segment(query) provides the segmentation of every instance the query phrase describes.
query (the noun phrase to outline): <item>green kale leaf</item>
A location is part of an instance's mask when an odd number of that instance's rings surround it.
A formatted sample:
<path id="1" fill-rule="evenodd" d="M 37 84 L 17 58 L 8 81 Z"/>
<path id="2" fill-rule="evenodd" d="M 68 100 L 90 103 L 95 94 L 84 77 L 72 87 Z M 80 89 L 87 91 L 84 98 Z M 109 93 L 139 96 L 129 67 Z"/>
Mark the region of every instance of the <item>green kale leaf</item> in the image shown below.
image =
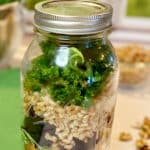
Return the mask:
<path id="1" fill-rule="evenodd" d="M 48 88 L 49 93 L 53 100 L 63 106 L 72 104 L 88 108 L 94 103 L 94 97 L 101 93 L 107 83 L 107 79 L 109 75 L 113 70 L 113 64 L 114 58 L 111 53 L 110 49 L 107 45 L 103 45 L 99 46 L 95 53 L 93 52 L 93 55 L 85 54 L 84 50 L 80 50 L 72 46 L 69 50 L 69 56 L 68 65 L 64 67 L 60 67 L 56 65 L 54 60 L 57 54 L 57 48 L 56 44 L 53 44 L 49 41 L 40 42 L 40 46 L 43 52 L 43 55 L 39 56 L 32 61 L 32 67 L 27 73 L 24 80 L 24 86 L 26 90 L 40 91 L 42 87 Z M 94 48 L 89 50 L 91 54 L 95 49 L 91 44 L 88 48 Z M 100 55 L 102 55 L 102 59 L 100 59 Z M 91 58 L 95 57 L 95 59 Z M 97 44 L 99 43 L 94 43 Z"/>

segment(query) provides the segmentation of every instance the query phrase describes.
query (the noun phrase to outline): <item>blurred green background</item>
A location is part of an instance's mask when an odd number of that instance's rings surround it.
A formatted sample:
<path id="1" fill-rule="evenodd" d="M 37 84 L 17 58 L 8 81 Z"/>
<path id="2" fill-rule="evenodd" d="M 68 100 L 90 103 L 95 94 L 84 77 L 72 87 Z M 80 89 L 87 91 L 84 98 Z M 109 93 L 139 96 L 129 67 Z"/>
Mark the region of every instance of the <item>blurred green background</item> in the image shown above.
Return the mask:
<path id="1" fill-rule="evenodd" d="M 19 0 L 0 0 L 0 4 L 4 4 L 17 1 L 21 1 Z"/>
<path id="2" fill-rule="evenodd" d="M 22 124 L 23 119 L 22 106 L 20 87 L 20 76 L 19 69 L 9 69 L 11 70 L 1 71 L 0 72 L 0 150 L 22 150 L 23 148 L 22 137 L 20 128 Z"/>
<path id="3" fill-rule="evenodd" d="M 26 8 L 30 10 L 34 10 L 34 8 L 35 4 L 41 1 L 44 1 L 42 0 L 26 0 L 25 3 Z"/>
<path id="4" fill-rule="evenodd" d="M 150 0 L 126 0 L 128 1 L 127 8 L 127 16 L 143 17 L 150 17 Z"/>

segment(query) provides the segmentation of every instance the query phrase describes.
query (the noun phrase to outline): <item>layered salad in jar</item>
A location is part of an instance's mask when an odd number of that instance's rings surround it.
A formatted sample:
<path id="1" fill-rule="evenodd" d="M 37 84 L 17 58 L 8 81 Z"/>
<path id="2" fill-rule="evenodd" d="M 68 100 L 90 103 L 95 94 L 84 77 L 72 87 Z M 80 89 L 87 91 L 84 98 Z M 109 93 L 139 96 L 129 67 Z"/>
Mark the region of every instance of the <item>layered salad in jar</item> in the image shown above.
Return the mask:
<path id="1" fill-rule="evenodd" d="M 110 140 L 110 133 L 112 125 L 116 96 L 117 78 L 117 62 L 111 46 L 103 41 L 102 39 L 87 40 L 78 40 L 71 43 L 63 43 L 51 40 L 51 38 L 39 40 L 38 46 L 40 50 L 40 55 L 33 57 L 26 70 L 27 71 L 22 71 L 23 78 L 24 108 L 25 116 L 22 130 L 25 146 L 25 150 L 97 150 L 110 149 L 107 147 Z"/>

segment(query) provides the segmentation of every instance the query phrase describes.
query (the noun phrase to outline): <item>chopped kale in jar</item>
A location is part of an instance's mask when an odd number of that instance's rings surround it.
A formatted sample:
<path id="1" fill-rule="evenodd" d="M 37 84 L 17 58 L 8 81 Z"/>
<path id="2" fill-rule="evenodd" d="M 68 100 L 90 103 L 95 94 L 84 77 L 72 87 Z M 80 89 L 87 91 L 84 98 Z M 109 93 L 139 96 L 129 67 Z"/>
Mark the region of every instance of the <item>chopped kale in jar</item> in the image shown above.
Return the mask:
<path id="1" fill-rule="evenodd" d="M 56 45 L 49 40 L 43 41 L 39 44 L 43 53 L 43 54 L 37 57 L 32 60 L 32 68 L 27 73 L 24 80 L 24 86 L 25 90 L 30 91 L 40 91 L 43 87 L 48 89 L 50 95 L 54 101 L 63 106 L 68 105 L 75 104 L 73 105 L 81 106 L 87 108 L 91 106 L 94 102 L 93 98 L 97 96 L 103 89 L 110 74 L 113 70 L 113 56 L 108 45 L 102 43 L 101 40 L 97 41 L 98 40 L 92 40 L 87 42 L 83 42 L 78 44 L 74 44 L 67 46 L 59 47 L 58 42 Z"/>

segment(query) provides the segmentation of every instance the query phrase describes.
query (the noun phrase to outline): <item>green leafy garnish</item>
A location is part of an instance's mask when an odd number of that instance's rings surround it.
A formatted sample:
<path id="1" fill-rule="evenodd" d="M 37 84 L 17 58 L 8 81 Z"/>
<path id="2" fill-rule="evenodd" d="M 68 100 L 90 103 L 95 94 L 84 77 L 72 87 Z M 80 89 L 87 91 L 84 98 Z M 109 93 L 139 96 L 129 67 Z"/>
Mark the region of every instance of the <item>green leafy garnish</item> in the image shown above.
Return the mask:
<path id="1" fill-rule="evenodd" d="M 22 134 L 24 139 L 25 144 L 33 144 L 37 146 L 40 150 L 42 150 L 42 148 L 31 136 L 26 130 L 22 129 L 20 130 L 22 130 Z"/>
<path id="2" fill-rule="evenodd" d="M 21 1 L 19 0 L 0 0 L 0 4 L 5 4 L 17 1 Z"/>
<path id="3" fill-rule="evenodd" d="M 70 59 L 69 57 L 70 63 L 71 65 L 75 65 L 76 67 L 77 64 L 81 64 L 84 63 L 84 58 L 82 54 L 77 48 L 72 47 L 69 49 L 70 53 Z"/>
<path id="4" fill-rule="evenodd" d="M 47 147 L 40 146 L 31 136 L 26 130 L 22 129 L 22 133 L 24 140 L 25 144 L 31 144 L 35 145 L 38 149 L 39 150 L 53 150 L 51 148 Z"/>
<path id="5" fill-rule="evenodd" d="M 56 102 L 63 106 L 72 104 L 83 107 L 88 108 L 92 106 L 94 102 L 94 97 L 101 93 L 105 86 L 108 77 L 113 70 L 113 63 L 114 59 L 111 51 L 110 50 L 111 48 L 107 45 L 102 44 L 99 46 L 97 41 L 88 42 L 88 46 L 80 45 L 81 49 L 77 45 L 78 49 L 72 45 L 68 48 L 66 48 L 67 52 L 69 49 L 69 58 L 66 66 L 59 66 L 55 63 L 55 59 L 57 55 L 60 48 L 61 47 L 53 42 L 49 41 L 43 41 L 39 44 L 43 53 L 41 56 L 39 56 L 32 61 L 32 67 L 27 73 L 24 80 L 24 86 L 25 90 L 40 91 L 42 87 L 47 88 L 50 95 Z M 90 53 L 86 53 L 86 51 L 89 52 Z M 99 58 L 102 56 L 102 59 Z"/>

